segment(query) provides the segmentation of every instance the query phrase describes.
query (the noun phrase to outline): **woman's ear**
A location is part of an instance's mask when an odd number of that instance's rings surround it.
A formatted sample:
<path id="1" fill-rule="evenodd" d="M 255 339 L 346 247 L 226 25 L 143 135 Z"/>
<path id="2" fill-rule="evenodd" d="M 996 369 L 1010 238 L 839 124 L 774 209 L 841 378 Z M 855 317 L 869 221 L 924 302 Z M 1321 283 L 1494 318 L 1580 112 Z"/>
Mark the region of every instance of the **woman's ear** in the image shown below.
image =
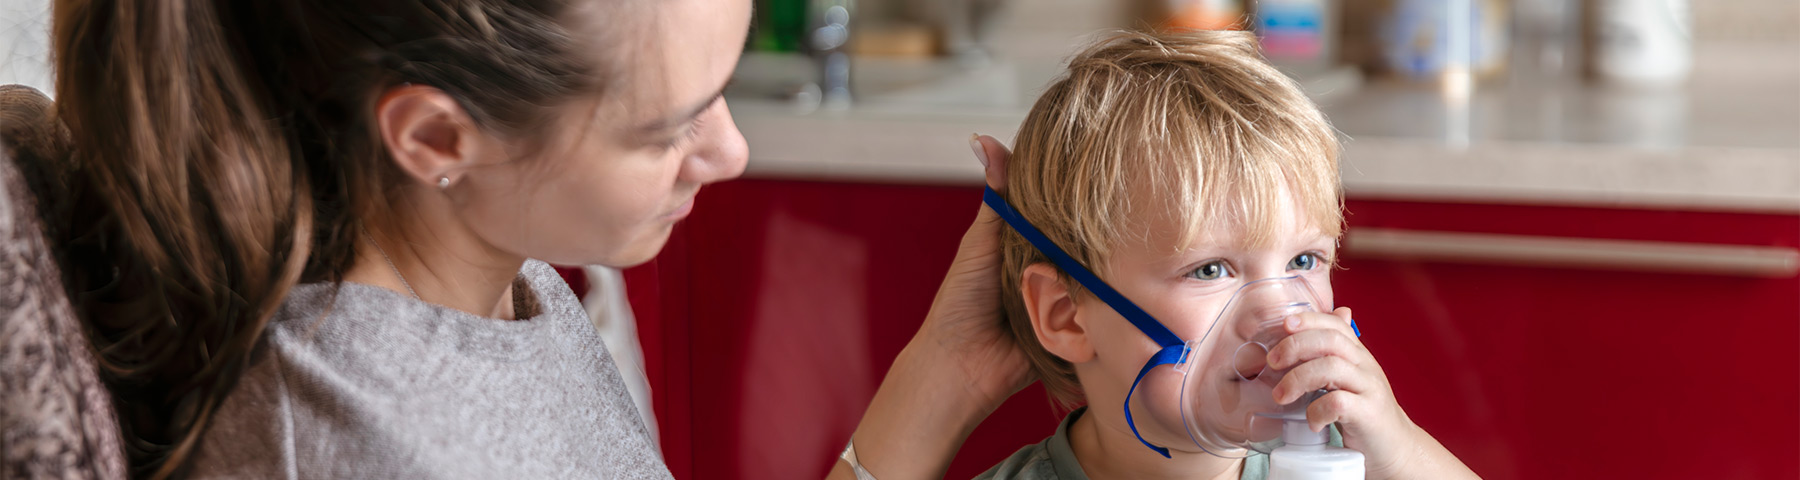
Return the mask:
<path id="1" fill-rule="evenodd" d="M 393 160 L 410 179 L 425 185 L 443 187 L 457 183 L 468 168 L 478 165 L 484 140 L 483 133 L 458 103 L 446 93 L 434 87 L 418 85 L 408 85 L 392 89 L 383 94 L 375 106 L 375 116 L 384 145 Z"/>
<path id="2" fill-rule="evenodd" d="M 1095 353 L 1084 326 L 1077 320 L 1075 300 L 1057 271 L 1050 264 L 1040 263 L 1028 266 L 1021 274 L 1020 292 L 1038 341 L 1047 351 L 1071 363 L 1081 363 L 1093 360 Z"/>

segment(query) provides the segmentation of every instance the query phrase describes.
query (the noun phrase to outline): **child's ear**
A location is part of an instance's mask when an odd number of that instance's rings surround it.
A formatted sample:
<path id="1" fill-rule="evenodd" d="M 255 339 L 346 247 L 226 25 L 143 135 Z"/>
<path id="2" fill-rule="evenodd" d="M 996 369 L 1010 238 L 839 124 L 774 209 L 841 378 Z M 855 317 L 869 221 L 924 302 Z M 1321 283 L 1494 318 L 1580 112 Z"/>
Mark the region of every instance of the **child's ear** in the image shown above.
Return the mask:
<path id="1" fill-rule="evenodd" d="M 1076 320 L 1076 304 L 1067 287 L 1055 269 L 1048 264 L 1038 263 L 1027 267 L 1021 274 L 1021 296 L 1039 343 L 1050 353 L 1072 363 L 1081 363 L 1093 360 L 1095 353 L 1083 326 Z"/>

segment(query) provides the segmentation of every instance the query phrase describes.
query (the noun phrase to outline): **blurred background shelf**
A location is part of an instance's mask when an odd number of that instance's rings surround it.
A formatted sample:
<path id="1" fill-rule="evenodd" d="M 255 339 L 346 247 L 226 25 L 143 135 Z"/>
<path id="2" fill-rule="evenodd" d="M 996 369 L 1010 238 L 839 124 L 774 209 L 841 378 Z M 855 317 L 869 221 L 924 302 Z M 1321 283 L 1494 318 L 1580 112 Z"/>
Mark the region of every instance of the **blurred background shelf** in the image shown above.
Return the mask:
<path id="1" fill-rule="evenodd" d="M 1342 176 L 1351 197 L 1775 212 L 1800 212 L 1800 54 L 1793 43 L 1725 42 L 1696 46 L 1696 68 L 1688 83 L 1674 90 L 1637 89 L 1573 82 L 1542 85 L 1500 80 L 1480 85 L 1469 103 L 1465 146 L 1454 143 L 1447 118 L 1452 111 L 1435 85 L 1393 80 L 1336 83 L 1345 86 L 1316 93 L 1327 115 L 1347 138 Z M 753 153 L 748 175 L 757 178 L 828 179 L 964 185 L 980 182 L 981 172 L 965 145 L 969 133 L 991 134 L 1008 141 L 1037 93 L 1059 69 L 1054 60 L 1013 61 L 967 70 L 950 60 L 874 59 L 858 62 L 858 102 L 847 110 L 799 113 L 792 102 L 776 98 L 777 86 L 807 74 L 810 61 L 798 55 L 747 55 L 728 98 Z"/>

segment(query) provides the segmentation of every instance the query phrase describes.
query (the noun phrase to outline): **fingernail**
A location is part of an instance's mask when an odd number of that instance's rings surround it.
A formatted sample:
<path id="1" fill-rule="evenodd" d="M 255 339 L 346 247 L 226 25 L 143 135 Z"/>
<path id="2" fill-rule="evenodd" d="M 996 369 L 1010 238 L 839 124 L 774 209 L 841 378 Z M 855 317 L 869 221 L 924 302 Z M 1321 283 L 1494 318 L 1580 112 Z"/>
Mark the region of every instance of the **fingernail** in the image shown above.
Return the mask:
<path id="1" fill-rule="evenodd" d="M 1300 326 L 1300 322 L 1298 318 L 1294 316 L 1289 316 L 1285 321 L 1285 325 L 1288 330 L 1293 331 L 1297 330 Z"/>
<path id="2" fill-rule="evenodd" d="M 1353 318 L 1348 320 L 1351 326 L 1356 337 L 1360 338 L 1360 330 L 1357 325 L 1357 324 Z"/>
<path id="3" fill-rule="evenodd" d="M 979 134 L 971 133 L 969 140 L 972 150 L 975 155 L 977 160 L 983 165 L 984 169 L 989 166 L 989 161 L 985 153 L 985 150 L 979 140 Z"/>

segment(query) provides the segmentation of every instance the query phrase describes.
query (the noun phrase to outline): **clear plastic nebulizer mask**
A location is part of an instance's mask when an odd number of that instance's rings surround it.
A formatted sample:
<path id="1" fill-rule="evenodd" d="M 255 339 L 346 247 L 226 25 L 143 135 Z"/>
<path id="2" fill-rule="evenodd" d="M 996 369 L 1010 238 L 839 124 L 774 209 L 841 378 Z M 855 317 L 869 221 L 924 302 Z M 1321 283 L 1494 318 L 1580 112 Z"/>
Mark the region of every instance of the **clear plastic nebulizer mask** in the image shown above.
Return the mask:
<path id="1" fill-rule="evenodd" d="M 1299 313 L 1331 311 L 1303 278 L 1295 276 L 1264 279 L 1242 284 L 1201 337 L 1186 342 L 1104 282 L 1054 244 L 1006 203 L 994 190 L 988 189 L 983 200 L 1016 230 L 1068 274 L 1162 347 L 1138 372 L 1124 406 L 1127 422 L 1142 444 L 1167 457 L 1171 447 L 1229 458 L 1245 457 L 1252 451 L 1274 453 L 1273 461 L 1285 455 L 1275 450 L 1288 445 L 1304 448 L 1327 449 L 1327 433 L 1311 431 L 1305 419 L 1305 408 L 1321 391 L 1306 395 L 1290 405 L 1276 404 L 1272 391 L 1287 372 L 1270 368 L 1266 363 L 1267 353 L 1288 336 L 1284 320 Z M 1354 455 L 1355 478 L 1361 478 L 1361 454 L 1337 448 L 1331 451 L 1286 452 L 1295 467 L 1314 458 L 1340 459 Z M 1283 468 L 1271 461 L 1271 474 Z M 1291 478 L 1343 478 L 1305 475 Z M 1343 468 L 1347 461 L 1340 461 L 1329 468 Z"/>
<path id="2" fill-rule="evenodd" d="M 1272 391 L 1287 372 L 1267 366 L 1267 353 L 1288 336 L 1284 323 L 1287 318 L 1301 313 L 1329 310 L 1303 278 L 1294 276 L 1264 279 L 1246 283 L 1237 290 L 1201 338 L 1183 343 L 1174 362 L 1153 360 L 1144 369 L 1126 404 L 1134 427 L 1147 444 L 1167 446 L 1183 445 L 1221 457 L 1244 457 L 1252 450 L 1267 453 L 1287 443 L 1325 444 L 1326 433 L 1309 430 L 1303 410 L 1314 395 L 1308 395 L 1290 405 L 1276 404 Z"/>

